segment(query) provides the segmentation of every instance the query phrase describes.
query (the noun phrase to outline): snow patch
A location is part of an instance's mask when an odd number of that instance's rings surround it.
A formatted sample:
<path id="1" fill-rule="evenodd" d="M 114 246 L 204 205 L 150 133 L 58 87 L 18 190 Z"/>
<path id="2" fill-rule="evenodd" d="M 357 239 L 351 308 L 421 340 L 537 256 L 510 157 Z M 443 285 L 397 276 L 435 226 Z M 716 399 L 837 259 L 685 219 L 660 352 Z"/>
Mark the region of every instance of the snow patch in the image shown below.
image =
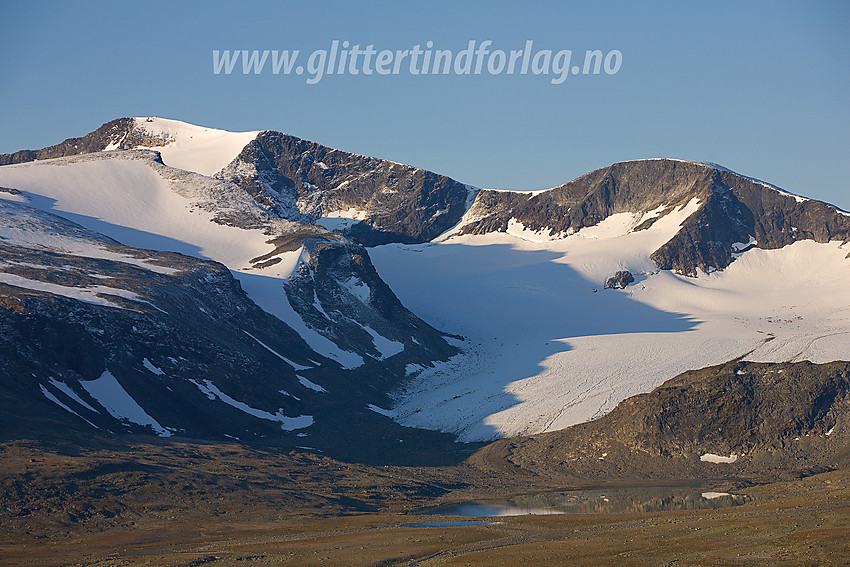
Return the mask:
<path id="1" fill-rule="evenodd" d="M 246 331 L 243 330 L 243 332 L 271 353 L 291 366 L 296 370 L 306 370 L 310 368 L 306 366 L 300 365 L 283 356 L 273 349 Z"/>
<path id="2" fill-rule="evenodd" d="M 96 429 L 101 429 L 62 402 L 41 384 L 38 384 L 43 394 L 47 399 L 61 407 L 63 409 L 73 414 L 87 422 L 90 425 Z"/>
<path id="3" fill-rule="evenodd" d="M 395 418 L 395 413 L 391 410 L 387 410 L 380 407 L 372 404 L 368 404 L 367 407 L 370 410 L 381 415 L 391 418 Z"/>
<path id="4" fill-rule="evenodd" d="M 110 295 L 141 303 L 152 305 L 148 302 L 139 298 L 137 294 L 126 290 L 105 286 L 72 287 L 30 279 L 14 274 L 0 272 L 0 282 L 17 287 L 43 292 L 66 297 L 90 304 L 106 306 L 122 309 L 127 309 L 126 307 L 110 300 L 102 295 Z"/>
<path id="5" fill-rule="evenodd" d="M 298 379 L 302 386 L 320 393 L 327 393 L 327 390 L 321 386 L 300 375 L 295 375 Z"/>
<path id="6" fill-rule="evenodd" d="M 236 400 L 224 393 L 219 389 L 210 380 L 204 380 L 202 384 L 190 378 L 190 381 L 211 400 L 218 400 L 245 413 L 264 420 L 279 422 L 282 430 L 287 431 L 306 428 L 312 425 L 314 421 L 312 416 L 306 415 L 302 415 L 295 417 L 288 417 L 280 410 L 275 414 L 251 407 L 243 402 Z"/>
<path id="7" fill-rule="evenodd" d="M 700 456 L 700 461 L 714 463 L 718 464 L 723 463 L 733 463 L 737 461 L 738 455 L 734 454 L 734 453 L 729 456 L 724 456 L 708 453 L 707 453 Z"/>
<path id="8" fill-rule="evenodd" d="M 450 228 L 433 240 L 433 242 L 441 242 L 457 234 L 463 226 L 481 219 L 476 215 L 472 211 L 475 200 L 480 191 L 478 188 L 467 184 L 465 188 L 467 192 L 467 198 L 465 204 L 465 211 L 461 218 L 456 225 Z"/>
<path id="9" fill-rule="evenodd" d="M 750 235 L 748 240 L 746 243 L 742 242 L 736 242 L 731 245 L 731 252 L 733 257 L 737 259 L 741 254 L 754 247 L 758 244 L 758 243 L 754 236 Z"/>
<path id="10" fill-rule="evenodd" d="M 76 402 L 95 413 L 100 413 L 96 409 L 91 406 L 81 398 L 66 384 L 63 382 L 58 381 L 49 377 L 49 381 L 52 386 L 58 389 L 68 396 Z"/>
<path id="11" fill-rule="evenodd" d="M 324 213 L 323 218 L 341 218 L 357 220 L 366 220 L 368 217 L 368 212 L 363 210 L 352 207 L 348 208 L 349 209 L 332 211 Z"/>
<path id="12" fill-rule="evenodd" d="M 371 289 L 367 284 L 355 276 L 352 276 L 344 281 L 339 281 L 341 286 L 348 291 L 364 304 L 368 304 L 371 297 Z"/>
<path id="13" fill-rule="evenodd" d="M 357 223 L 366 220 L 369 212 L 352 207 L 345 210 L 337 210 L 324 213 L 322 217 L 313 222 L 318 225 L 330 230 L 335 230 L 337 231 L 344 230 Z"/>
<path id="14" fill-rule="evenodd" d="M 105 408 L 110 415 L 119 420 L 126 420 L 142 426 L 150 426 L 160 437 L 168 437 L 172 434 L 160 425 L 156 420 L 146 413 L 144 409 L 130 396 L 113 375 L 106 369 L 98 379 L 90 381 L 80 381 L 80 385 L 101 405 Z"/>
<path id="15" fill-rule="evenodd" d="M 142 362 L 144 367 L 151 372 L 157 375 L 164 375 L 164 372 L 159 368 L 154 365 L 145 357 Z"/>
<path id="16" fill-rule="evenodd" d="M 374 346 L 381 354 L 380 360 L 383 360 L 399 353 L 403 351 L 405 347 L 403 343 L 389 339 L 381 335 L 367 325 L 362 325 L 361 327 L 372 336 Z"/>
<path id="17" fill-rule="evenodd" d="M 360 222 L 360 220 L 344 218 L 319 218 L 314 221 L 314 224 L 321 226 L 326 229 L 332 231 L 343 231 Z"/>
<path id="18" fill-rule="evenodd" d="M 704 492 L 700 494 L 704 499 L 711 500 L 727 496 L 731 496 L 731 494 L 724 492 Z"/>

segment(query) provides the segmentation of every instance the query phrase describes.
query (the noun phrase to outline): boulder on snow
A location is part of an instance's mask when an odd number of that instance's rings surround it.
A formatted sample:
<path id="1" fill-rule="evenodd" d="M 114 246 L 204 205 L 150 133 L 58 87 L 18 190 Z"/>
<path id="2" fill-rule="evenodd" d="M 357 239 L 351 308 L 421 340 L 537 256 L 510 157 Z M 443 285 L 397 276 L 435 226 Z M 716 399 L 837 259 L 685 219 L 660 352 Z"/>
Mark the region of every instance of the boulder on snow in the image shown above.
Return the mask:
<path id="1" fill-rule="evenodd" d="M 631 272 L 623 270 L 616 273 L 606 281 L 605 288 L 620 289 L 625 288 L 628 284 L 633 283 L 635 279 Z"/>

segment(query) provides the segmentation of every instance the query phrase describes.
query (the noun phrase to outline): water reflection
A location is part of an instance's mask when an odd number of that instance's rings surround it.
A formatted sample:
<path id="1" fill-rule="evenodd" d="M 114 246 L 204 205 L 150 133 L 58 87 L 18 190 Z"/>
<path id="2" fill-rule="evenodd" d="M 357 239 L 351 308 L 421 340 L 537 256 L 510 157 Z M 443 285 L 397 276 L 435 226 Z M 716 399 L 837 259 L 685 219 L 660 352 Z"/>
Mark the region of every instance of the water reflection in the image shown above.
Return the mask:
<path id="1" fill-rule="evenodd" d="M 682 510 L 714 509 L 740 505 L 750 500 L 748 496 L 702 490 L 692 487 L 639 487 L 635 488 L 612 488 L 592 490 L 583 490 L 524 495 L 504 500 L 466 502 L 449 504 L 428 508 L 420 513 L 482 517 L 525 515 L 644 512 Z"/>

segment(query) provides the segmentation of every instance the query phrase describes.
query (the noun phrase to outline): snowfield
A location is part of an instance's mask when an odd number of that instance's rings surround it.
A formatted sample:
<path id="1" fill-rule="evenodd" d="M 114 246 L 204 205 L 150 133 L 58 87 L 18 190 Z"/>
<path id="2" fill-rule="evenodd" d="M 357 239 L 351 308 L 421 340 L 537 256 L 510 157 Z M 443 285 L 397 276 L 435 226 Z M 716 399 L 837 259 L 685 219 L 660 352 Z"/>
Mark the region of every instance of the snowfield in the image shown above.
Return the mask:
<path id="1" fill-rule="evenodd" d="M 0 168 L 0 184 L 17 188 L 28 196 L 30 206 L 59 215 L 129 246 L 172 251 L 219 261 L 230 267 L 248 267 L 250 259 L 270 251 L 273 247 L 265 242 L 269 238 L 260 230 L 249 231 L 212 222 L 214 214 L 195 206 L 195 199 L 178 193 L 180 181 L 171 182 L 159 174 L 151 162 L 117 153 L 115 159 L 60 158 Z M 185 187 L 184 193 L 189 194 L 192 187 Z M 135 156 L 151 153 L 136 151 Z"/>
<path id="2" fill-rule="evenodd" d="M 161 139 L 162 144 L 150 148 L 160 152 L 163 162 L 167 165 L 181 169 L 211 176 L 217 173 L 235 159 L 245 146 L 258 135 L 261 131 L 233 132 L 197 126 L 180 121 L 154 117 L 147 118 L 135 118 L 135 129 Z"/>
<path id="3" fill-rule="evenodd" d="M 282 254 L 282 262 L 263 268 L 253 268 L 250 261 L 275 249 L 268 234 L 261 228 L 246 229 L 215 222 L 217 212 L 229 206 L 234 212 L 257 214 L 258 207 L 248 195 L 240 190 L 227 193 L 222 184 L 207 177 L 161 165 L 153 161 L 151 151 L 136 150 L 40 161 L 0 168 L 0 185 L 19 189 L 30 207 L 53 213 L 133 247 L 178 252 L 188 255 L 217 261 L 228 267 L 254 302 L 260 307 L 293 327 L 315 351 L 340 362 L 344 367 L 353 368 L 365 363 L 359 355 L 344 350 L 306 325 L 290 305 L 283 288 L 283 281 L 289 278 L 302 259 L 302 250 Z M 94 257 L 107 257 L 108 252 L 78 244 L 62 237 L 61 241 L 46 240 L 45 244 L 62 249 L 69 247 L 83 255 Z M 20 239 L 20 230 L 11 225 L 7 227 L 0 226 L 0 235 L 16 230 L 12 236 Z M 65 295 L 84 291 L 55 289 Z M 0 193 L 0 204 L 4 200 L 9 193 Z M 130 258 L 109 258 L 132 263 Z M 139 264 L 148 269 L 158 269 L 150 264 Z M 87 298 L 98 297 L 92 293 Z"/>
<path id="4" fill-rule="evenodd" d="M 527 231 L 514 222 L 507 233 L 454 236 L 423 245 L 385 245 L 369 251 L 377 270 L 406 306 L 438 328 L 467 337 L 464 356 L 414 375 L 411 383 L 395 397 L 394 416 L 401 424 L 457 433 L 462 441 L 484 441 L 505 436 L 553 431 L 600 416 L 627 397 L 649 391 L 679 373 L 745 356 L 747 360 L 769 362 L 808 360 L 818 363 L 847 358 L 850 348 L 850 260 L 846 259 L 850 246 L 835 242 L 820 244 L 806 240 L 778 250 L 749 249 L 725 270 L 690 278 L 659 270 L 648 255 L 672 237 L 697 206 L 695 201 L 660 218 L 647 231 L 631 232 L 643 215 L 622 213 L 567 237 L 556 238 Z M 633 272 L 637 281 L 624 290 L 603 289 L 605 280 L 620 269 Z"/>

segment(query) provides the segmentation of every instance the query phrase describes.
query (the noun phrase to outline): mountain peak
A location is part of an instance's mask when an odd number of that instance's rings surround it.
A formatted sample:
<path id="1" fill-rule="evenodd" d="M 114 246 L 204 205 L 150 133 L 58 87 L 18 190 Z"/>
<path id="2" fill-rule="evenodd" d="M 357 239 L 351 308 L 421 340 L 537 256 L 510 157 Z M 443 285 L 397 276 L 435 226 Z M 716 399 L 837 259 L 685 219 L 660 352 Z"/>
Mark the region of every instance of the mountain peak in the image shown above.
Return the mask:
<path id="1" fill-rule="evenodd" d="M 829 204 L 793 195 L 765 182 L 739 174 L 716 164 L 677 159 L 656 158 L 621 162 L 593 171 L 560 186 L 538 193 L 481 191 L 462 226 L 457 229 L 460 234 L 484 234 L 490 232 L 507 232 L 511 223 L 517 223 L 528 231 L 547 234 L 552 238 L 565 237 L 598 224 L 613 215 L 627 213 L 639 216 L 652 211 L 662 211 L 647 222 L 634 227 L 634 231 L 646 230 L 656 221 L 675 209 L 697 200 L 700 206 L 683 222 L 675 236 L 652 254 L 652 260 L 663 270 L 674 270 L 687 275 L 697 275 L 697 268 L 706 273 L 727 267 L 735 258 L 736 251 L 751 241 L 763 249 L 776 249 L 800 240 L 810 239 L 822 243 L 837 239 L 847 241 L 850 237 L 850 215 Z"/>

